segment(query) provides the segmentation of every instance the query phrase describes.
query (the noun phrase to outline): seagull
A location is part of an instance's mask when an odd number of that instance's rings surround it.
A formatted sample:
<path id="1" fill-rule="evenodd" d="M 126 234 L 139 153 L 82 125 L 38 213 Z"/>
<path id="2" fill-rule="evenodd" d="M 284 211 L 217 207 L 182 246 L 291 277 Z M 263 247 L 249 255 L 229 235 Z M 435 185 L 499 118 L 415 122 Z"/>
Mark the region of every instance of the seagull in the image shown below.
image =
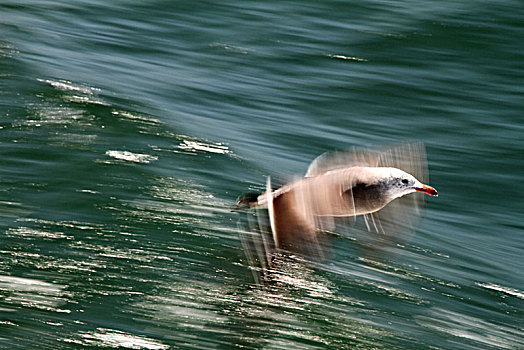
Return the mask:
<path id="1" fill-rule="evenodd" d="M 273 191 L 270 177 L 267 178 L 266 191 L 260 194 L 247 194 L 239 197 L 237 201 L 238 208 L 266 210 L 269 218 L 270 234 L 274 248 L 301 254 L 319 245 L 319 237 L 323 232 L 335 230 L 341 221 L 347 226 L 351 226 L 357 216 L 363 216 L 367 230 L 388 237 L 399 231 L 410 229 L 420 213 L 420 205 L 423 200 L 416 193 L 432 196 L 439 196 L 436 189 L 422 182 L 427 182 L 427 170 L 423 143 L 416 142 L 381 148 L 354 148 L 348 151 L 322 154 L 311 163 L 304 177 L 295 180 Z"/>

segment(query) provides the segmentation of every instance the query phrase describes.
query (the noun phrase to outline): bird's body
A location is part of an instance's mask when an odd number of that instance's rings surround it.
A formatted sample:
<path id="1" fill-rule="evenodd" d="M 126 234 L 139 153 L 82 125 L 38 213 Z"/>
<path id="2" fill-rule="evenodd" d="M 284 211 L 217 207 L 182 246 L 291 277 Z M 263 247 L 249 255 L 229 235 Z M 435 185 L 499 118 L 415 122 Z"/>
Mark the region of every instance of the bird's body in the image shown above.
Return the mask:
<path id="1" fill-rule="evenodd" d="M 301 200 L 311 205 L 317 203 L 314 215 L 345 216 L 353 216 L 366 214 L 374 212 L 382 208 L 391 200 L 397 198 L 392 194 L 387 193 L 388 186 L 387 179 L 400 178 L 404 175 L 410 175 L 398 169 L 386 167 L 350 167 L 331 171 L 312 177 L 306 177 L 285 185 L 271 193 L 275 201 L 284 197 L 295 197 L 295 203 Z M 267 192 L 257 196 L 257 202 L 250 205 L 267 206 Z"/>

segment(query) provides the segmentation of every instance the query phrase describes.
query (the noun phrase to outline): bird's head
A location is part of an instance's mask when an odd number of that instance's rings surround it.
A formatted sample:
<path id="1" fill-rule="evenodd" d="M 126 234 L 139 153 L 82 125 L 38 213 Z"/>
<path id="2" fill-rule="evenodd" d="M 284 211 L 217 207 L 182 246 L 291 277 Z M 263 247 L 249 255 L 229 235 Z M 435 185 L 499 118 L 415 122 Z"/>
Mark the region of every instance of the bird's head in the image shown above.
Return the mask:
<path id="1" fill-rule="evenodd" d="M 438 196 L 437 191 L 432 187 L 422 183 L 410 174 L 399 169 L 393 168 L 385 168 L 384 174 L 381 180 L 386 191 L 388 199 L 392 200 L 414 192 L 419 192 L 434 196 Z"/>

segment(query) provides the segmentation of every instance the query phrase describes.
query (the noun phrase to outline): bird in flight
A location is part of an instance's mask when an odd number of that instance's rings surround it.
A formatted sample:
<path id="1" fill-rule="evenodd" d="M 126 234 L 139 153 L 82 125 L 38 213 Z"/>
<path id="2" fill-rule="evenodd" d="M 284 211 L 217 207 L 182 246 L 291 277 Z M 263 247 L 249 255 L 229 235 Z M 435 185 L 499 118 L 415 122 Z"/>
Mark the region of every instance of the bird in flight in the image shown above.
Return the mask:
<path id="1" fill-rule="evenodd" d="M 275 250 L 282 250 L 302 254 L 322 254 L 318 248 L 321 236 L 327 231 L 334 231 L 339 227 L 350 227 L 357 216 L 363 216 L 366 228 L 369 233 L 385 237 L 392 237 L 401 230 L 410 230 L 419 215 L 423 198 L 415 193 L 437 196 L 437 191 L 427 184 L 427 171 L 425 150 L 423 143 L 407 143 L 385 148 L 354 148 L 348 151 L 322 154 L 311 163 L 304 177 L 292 181 L 275 190 L 272 189 L 270 177 L 267 178 L 266 191 L 260 194 L 241 195 L 237 201 L 238 208 L 253 209 L 259 212 L 266 212 L 269 224 L 266 230 L 269 235 L 270 246 Z"/>

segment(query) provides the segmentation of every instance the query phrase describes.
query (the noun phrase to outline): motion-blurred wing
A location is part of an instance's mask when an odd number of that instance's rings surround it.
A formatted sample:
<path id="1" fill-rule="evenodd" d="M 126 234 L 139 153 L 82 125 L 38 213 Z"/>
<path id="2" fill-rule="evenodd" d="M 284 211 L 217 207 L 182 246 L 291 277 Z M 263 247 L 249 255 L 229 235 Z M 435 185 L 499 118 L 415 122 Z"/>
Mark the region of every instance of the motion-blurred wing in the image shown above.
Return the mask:
<path id="1" fill-rule="evenodd" d="M 329 171 L 359 166 L 372 167 L 378 166 L 380 154 L 380 150 L 353 147 L 353 148 L 349 150 L 330 152 L 326 152 L 317 157 L 310 165 L 304 177 L 311 177 L 323 174 Z"/>
<path id="2" fill-rule="evenodd" d="M 403 170 L 411 174 L 423 183 L 427 183 L 428 175 L 425 149 L 423 144 L 419 142 L 410 142 L 392 146 L 365 148 L 355 147 L 347 151 L 327 152 L 316 158 L 309 167 L 305 176 L 312 177 L 334 170 L 358 166 L 373 167 L 391 167 Z M 399 232 L 409 232 L 416 223 L 424 203 L 424 194 L 411 194 L 394 200 L 381 210 L 371 214 L 364 215 L 365 222 L 367 231 L 380 235 L 365 236 L 365 240 L 395 240 Z"/>
<path id="3" fill-rule="evenodd" d="M 414 193 L 394 200 L 380 210 L 370 214 L 364 215 L 365 224 L 368 231 L 375 234 L 364 238 L 364 240 L 376 246 L 380 243 L 390 245 L 395 243 L 401 238 L 400 235 L 406 235 L 410 233 L 419 219 L 424 203 L 424 195 L 420 193 Z M 405 171 L 411 174 L 423 183 L 427 183 L 428 174 L 425 149 L 423 143 L 405 143 L 395 147 L 384 150 L 380 155 L 377 166 L 384 167 L 394 167 Z"/>

